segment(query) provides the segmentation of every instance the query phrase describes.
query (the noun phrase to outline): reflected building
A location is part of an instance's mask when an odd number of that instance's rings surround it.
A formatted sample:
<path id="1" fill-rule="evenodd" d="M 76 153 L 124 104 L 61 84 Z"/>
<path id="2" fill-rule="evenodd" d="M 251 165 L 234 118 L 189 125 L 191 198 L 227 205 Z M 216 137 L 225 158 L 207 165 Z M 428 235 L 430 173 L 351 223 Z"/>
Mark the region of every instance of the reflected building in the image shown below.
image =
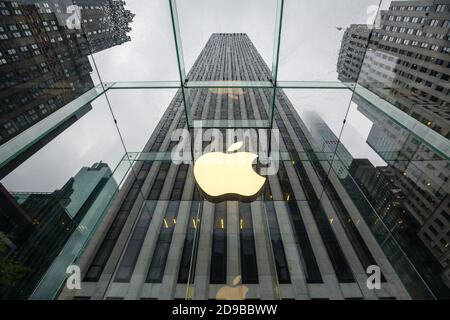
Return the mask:
<path id="1" fill-rule="evenodd" d="M 20 0 L 16 1 L 0 1 L 0 146 L 94 87 L 90 74 L 92 70 L 89 59 L 89 55 L 123 43 L 131 39 L 126 34 L 131 30 L 129 26 L 134 15 L 124 8 L 125 2 L 109 0 L 98 1 L 88 0 L 69 1 L 63 0 L 46 2 L 29 0 Z M 42 147 L 92 108 L 88 104 L 44 137 L 39 142 L 1 170 L 0 176 L 4 176 Z"/>
<path id="2" fill-rule="evenodd" d="M 349 168 L 349 174 L 358 182 L 359 186 L 363 189 L 364 195 L 368 197 L 371 204 L 386 225 L 391 230 L 402 227 L 408 223 L 402 220 L 407 218 L 404 213 L 404 209 L 402 205 L 405 198 L 404 192 L 394 184 L 394 177 L 390 176 L 388 172 L 384 171 L 385 167 L 374 167 L 368 159 L 354 159 Z"/>
<path id="3" fill-rule="evenodd" d="M 371 30 L 364 24 L 351 24 L 344 32 L 338 57 L 337 67 L 338 79 L 343 82 L 357 82 L 360 71 L 366 56 L 366 52 L 371 32 Z"/>
<path id="4" fill-rule="evenodd" d="M 418 281 L 404 284 L 391 264 L 333 169 L 329 174 L 329 161 L 319 161 L 317 144 L 284 92 L 279 90 L 275 98 L 274 126 L 280 130 L 280 150 L 290 155 L 290 160 L 281 161 L 278 173 L 268 177 L 263 195 L 255 201 L 248 203 L 233 201 L 213 203 L 204 200 L 197 191 L 191 164 L 175 164 L 170 161 L 137 161 L 134 165 L 135 176 L 129 176 L 79 261 L 83 279 L 80 290 L 62 290 L 59 299 L 207 299 L 224 298 L 225 292 L 233 292 L 248 299 L 357 299 L 410 298 L 407 288 L 417 287 L 413 294 L 426 298 L 428 294 L 420 290 Z M 213 34 L 187 76 L 190 81 L 225 80 L 270 80 L 270 70 L 246 34 Z M 246 88 L 237 93 L 205 89 L 189 90 L 193 119 L 210 120 L 266 120 L 271 109 L 272 90 L 265 88 Z M 177 92 L 143 150 L 147 152 L 170 152 L 178 142 L 170 140 L 174 129 L 187 127 L 181 92 Z M 383 276 L 380 290 L 368 290 L 366 268 L 375 264 L 380 265 Z M 298 161 L 300 152 L 304 158 Z"/>
<path id="5" fill-rule="evenodd" d="M 337 67 L 340 80 L 356 82 L 382 97 L 403 111 L 446 138 L 450 138 L 450 87 L 448 86 L 450 74 L 450 46 L 449 42 L 450 16 L 450 3 L 431 0 L 422 1 L 392 1 L 388 10 L 381 11 L 373 29 L 369 29 L 366 25 L 351 25 L 346 31 L 343 38 Z M 415 257 L 420 269 L 427 266 L 433 267 L 437 263 L 436 272 L 448 288 L 450 283 L 449 217 L 450 167 L 448 160 L 430 147 L 419 137 L 412 134 L 403 128 L 401 123 L 397 123 L 356 95 L 353 100 L 358 106 L 358 110 L 374 123 L 366 141 L 389 166 L 368 169 L 364 178 L 361 169 L 366 166 L 360 162 L 353 163 L 355 179 L 367 191 L 370 199 L 371 192 L 386 181 L 386 186 L 395 185 L 404 196 L 400 206 L 404 217 L 398 220 L 398 206 L 395 214 L 390 213 L 399 224 L 409 220 L 407 227 L 410 234 L 399 239 L 404 241 L 405 248 L 411 248 L 410 243 L 416 242 L 418 247 L 424 244 L 427 257 Z M 384 221 L 388 223 L 387 216 L 382 214 L 387 204 L 392 209 L 388 190 L 384 190 L 383 195 L 387 191 L 385 203 L 377 197 L 372 197 L 371 204 L 379 209 Z M 442 284 L 435 282 L 436 290 L 443 292 Z"/>
<path id="6" fill-rule="evenodd" d="M 315 112 L 305 112 L 304 115 L 305 121 L 314 140 L 319 146 L 319 152 L 323 152 L 332 165 L 334 170 L 340 179 L 344 179 L 348 173 L 348 169 L 353 161 L 353 157 L 343 144 L 339 142 L 339 138 L 334 133 L 324 120 Z"/>
<path id="7" fill-rule="evenodd" d="M 388 10 L 381 11 L 373 29 L 369 29 L 366 25 L 352 25 L 345 31 L 341 46 L 337 67 L 340 81 L 355 81 L 381 96 L 403 111 L 447 138 L 450 138 L 450 89 L 448 85 L 450 78 L 450 44 L 449 40 L 450 18 L 450 4 L 434 0 L 425 0 L 421 1 L 392 1 Z"/>
<path id="8" fill-rule="evenodd" d="M 56 256 L 60 254 L 69 238 L 76 232 L 83 232 L 82 220 L 100 194 L 104 189 L 112 174 L 108 165 L 104 163 L 97 163 L 89 167 L 84 167 L 60 189 L 53 192 L 9 192 L 0 184 L 0 233 L 8 248 L 6 254 L 8 259 L 13 259 L 26 269 L 24 275 L 17 279 L 13 286 L 0 286 L 0 297 L 10 299 L 21 299 L 28 298 L 35 286 L 45 273 Z M 107 188 L 115 189 L 118 185 L 108 184 Z"/>
<path id="9" fill-rule="evenodd" d="M 450 223 L 449 215 L 450 187 L 450 163 L 429 147 L 418 137 L 412 134 L 358 97 L 354 97 L 354 102 L 358 105 L 357 109 L 374 123 L 366 141 L 389 166 L 374 169 L 377 173 L 376 184 L 382 184 L 386 177 L 403 193 L 402 210 L 404 218 L 410 220 L 411 229 L 441 265 L 443 270 L 437 271 L 448 285 L 448 272 L 450 265 L 450 252 L 449 248 L 450 234 L 448 230 Z M 364 179 L 360 176 L 354 179 L 361 183 Z M 425 263 L 432 265 L 432 260 Z M 402 224 L 404 219 L 397 220 Z"/>

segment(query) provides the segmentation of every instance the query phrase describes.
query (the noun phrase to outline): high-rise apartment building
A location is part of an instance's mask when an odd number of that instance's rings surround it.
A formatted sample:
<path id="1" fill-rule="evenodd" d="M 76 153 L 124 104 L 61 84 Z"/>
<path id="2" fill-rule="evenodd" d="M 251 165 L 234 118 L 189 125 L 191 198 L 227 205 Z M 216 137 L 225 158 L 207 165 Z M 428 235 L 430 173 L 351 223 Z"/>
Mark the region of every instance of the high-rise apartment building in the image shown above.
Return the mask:
<path id="1" fill-rule="evenodd" d="M 372 29 L 365 25 L 352 25 L 344 32 L 337 68 L 340 81 L 357 81 L 362 85 L 376 93 L 410 115 L 442 135 L 449 138 L 450 118 L 450 44 L 449 40 L 450 18 L 450 1 L 424 0 L 422 1 L 392 1 L 388 10 L 381 11 Z"/>
<path id="2" fill-rule="evenodd" d="M 109 48 L 115 46 L 120 45 L 131 40 L 128 34 L 132 29 L 129 25 L 132 21 L 135 15 L 125 8 L 125 1 L 117 0 L 73 0 L 72 3 L 80 9 L 80 15 L 81 25 L 90 45 L 91 53 L 95 53 Z"/>
<path id="3" fill-rule="evenodd" d="M 402 281 L 403 273 L 395 270 L 365 222 L 364 212 L 360 212 L 332 169 L 328 176 L 329 161 L 319 161 L 312 137 L 286 95 L 279 89 L 275 102 L 274 126 L 281 131 L 280 151 L 289 154 L 291 158 L 280 161 L 278 172 L 267 179 L 263 195 L 253 202 L 226 201 L 215 203 L 204 200 L 197 189 L 191 164 L 175 164 L 170 161 L 137 161 L 134 167 L 135 175 L 129 177 L 77 263 L 81 267 L 83 279 L 80 290 L 62 290 L 59 299 L 182 299 L 186 297 L 197 299 L 227 298 L 227 293 L 236 298 L 232 286 L 237 287 L 239 298 L 256 299 L 355 299 L 410 298 L 409 287 L 419 283 Z M 213 34 L 200 54 L 187 77 L 189 81 L 204 80 L 267 80 L 271 77 L 269 69 L 246 34 Z M 193 118 L 206 120 L 221 119 L 259 120 L 268 118 L 273 90 L 261 88 L 248 88 L 234 91 L 206 89 L 189 89 Z M 171 133 L 177 128 L 186 128 L 186 120 L 181 91 L 173 99 L 143 150 L 145 152 L 170 152 L 177 143 L 171 140 Z M 366 268 L 371 265 L 380 265 L 382 274 L 381 290 L 368 290 Z M 308 158 L 302 161 L 297 160 L 300 152 Z M 242 297 L 242 285 L 249 290 Z M 420 290 L 410 290 L 419 295 Z"/>
<path id="4" fill-rule="evenodd" d="M 16 1 L 0 1 L 0 146 L 70 102 L 94 86 L 90 74 L 92 70 L 88 57 L 92 53 L 98 52 L 130 40 L 127 34 L 131 29 L 129 25 L 134 15 L 124 8 L 125 3 L 121 1 L 106 0 L 100 1 L 87 0 L 71 1 L 49 1 L 20 0 Z M 5 175 L 83 115 L 90 110 L 90 105 L 86 105 L 77 115 L 71 117 L 54 129 L 52 133 L 43 138 L 38 148 L 32 148 L 0 171 L 0 177 Z"/>

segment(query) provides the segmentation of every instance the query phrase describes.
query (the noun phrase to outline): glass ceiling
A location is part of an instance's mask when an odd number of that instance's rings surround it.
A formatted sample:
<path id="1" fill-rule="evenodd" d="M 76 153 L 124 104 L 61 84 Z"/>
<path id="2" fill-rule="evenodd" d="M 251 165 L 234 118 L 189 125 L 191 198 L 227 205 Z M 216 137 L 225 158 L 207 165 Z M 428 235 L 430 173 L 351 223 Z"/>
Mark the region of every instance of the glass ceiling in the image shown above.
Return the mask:
<path id="1" fill-rule="evenodd" d="M 126 7 L 135 15 L 131 24 L 130 41 L 98 52 L 89 44 L 87 56 L 91 67 L 92 87 L 87 80 L 85 92 L 68 102 L 62 107 L 11 139 L 0 145 L 0 168 L 11 173 L 2 176 L 2 183 L 10 192 L 51 192 L 59 188 L 83 166 L 90 165 L 101 160 L 110 166 L 119 189 L 126 176 L 135 173 L 132 168 L 137 161 L 170 161 L 170 154 L 142 152 L 144 146 L 177 91 L 181 90 L 188 129 L 192 130 L 198 126 L 205 128 L 256 128 L 268 130 L 274 127 L 275 98 L 266 120 L 207 120 L 196 118 L 192 111 L 191 93 L 196 90 L 249 89 L 265 88 L 271 90 L 274 96 L 279 89 L 284 91 L 301 117 L 307 119 L 312 112 L 318 113 L 338 139 L 336 146 L 331 152 L 319 153 L 323 160 L 329 162 L 331 170 L 336 170 L 338 164 L 346 161 L 339 156 L 338 145 L 344 145 L 355 158 L 368 158 L 374 166 L 385 166 L 390 159 L 397 161 L 399 155 L 379 155 L 366 140 L 376 120 L 389 123 L 427 149 L 420 159 L 404 156 L 401 161 L 429 161 L 433 163 L 448 163 L 450 159 L 450 141 L 426 123 L 420 121 L 399 109 L 392 101 L 375 93 L 358 77 L 353 81 L 338 80 L 337 63 L 342 40 L 346 28 L 353 24 L 365 24 L 369 30 L 376 29 L 381 11 L 389 8 L 391 1 L 366 0 L 352 1 L 316 0 L 312 6 L 310 1 L 283 0 L 221 1 L 202 0 L 194 1 L 160 0 L 127 0 Z M 246 33 L 271 69 L 271 81 L 224 80 L 220 81 L 189 81 L 189 71 L 212 33 Z M 47 297 L 56 291 L 61 279 L 60 272 L 56 275 L 49 271 L 35 297 Z M 77 120 L 47 144 L 42 144 L 42 139 L 49 135 L 74 116 Z M 398 247 L 407 264 L 415 271 L 413 263 L 390 234 L 390 228 L 384 224 L 385 239 L 391 238 L 390 245 Z M 60 257 L 61 266 L 76 259 L 82 248 L 78 248 Z M 298 155 L 280 154 L 283 161 L 307 161 L 300 151 Z M 24 156 L 24 162 L 9 172 L 8 165 Z M 444 183 L 432 182 L 437 191 L 446 192 Z M 72 90 L 57 84 L 44 89 L 53 90 Z M 63 11 L 54 13 L 63 21 L 69 15 Z M 425 291 L 429 289 L 426 280 L 417 272 Z M 27 149 L 39 148 L 31 157 L 27 158 Z M 312 131 L 315 124 L 312 120 L 305 123 Z M 383 85 L 387 88 L 394 88 L 392 82 L 386 81 Z M 82 33 L 88 39 L 90 31 L 82 29 Z M 87 241 L 94 227 L 82 239 Z M 374 208 L 374 220 L 379 219 Z M 365 51 L 363 62 L 369 57 Z M 81 239 L 72 242 L 77 245 Z M 69 5 L 77 2 L 67 1 Z"/>

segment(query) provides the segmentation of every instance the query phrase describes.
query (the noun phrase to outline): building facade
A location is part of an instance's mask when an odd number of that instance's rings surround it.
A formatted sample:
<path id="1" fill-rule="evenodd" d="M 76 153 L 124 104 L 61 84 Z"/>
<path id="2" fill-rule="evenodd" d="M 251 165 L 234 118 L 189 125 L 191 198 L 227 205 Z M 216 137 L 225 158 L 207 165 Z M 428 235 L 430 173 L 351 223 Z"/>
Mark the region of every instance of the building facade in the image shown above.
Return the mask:
<path id="1" fill-rule="evenodd" d="M 351 25 L 344 33 L 337 67 L 340 81 L 357 82 L 388 101 L 401 110 L 443 136 L 449 139 L 450 55 L 450 1 L 392 1 L 387 10 L 381 11 L 372 29 L 365 25 Z M 366 142 L 387 163 L 387 167 L 369 168 L 364 172 L 354 164 L 352 169 L 359 173 L 354 179 L 372 196 L 374 206 L 390 207 L 390 215 L 382 215 L 383 221 L 388 224 L 392 223 L 392 218 L 403 224 L 397 231 L 407 230 L 401 234 L 394 233 L 407 251 L 413 241 L 417 247 L 424 246 L 423 256 L 410 252 L 419 269 L 430 267 L 435 271 L 424 271 L 423 274 L 438 274 L 440 279 L 433 282 L 438 292 L 445 292 L 449 286 L 449 263 L 450 220 L 448 216 L 449 206 L 449 167 L 447 159 L 422 141 L 422 137 L 412 134 L 403 128 L 401 123 L 397 123 L 359 97 L 354 97 L 353 101 L 358 105 L 357 110 L 373 123 Z M 390 197 L 391 191 L 385 186 L 395 186 L 405 197 L 397 204 L 394 215 Z M 381 202 L 373 192 L 384 185 L 379 191 L 386 195 Z"/>
<path id="2" fill-rule="evenodd" d="M 61 252 L 70 237 L 75 233 L 83 232 L 82 220 L 102 191 L 106 188 L 114 190 L 118 186 L 109 182 L 112 172 L 108 165 L 104 163 L 97 163 L 89 167 L 84 167 L 73 177 L 68 180 L 62 188 L 53 192 L 41 193 L 16 192 L 10 193 L 1 184 L 0 227 L 0 233 L 2 240 L 9 248 L 6 258 L 17 262 L 21 267 L 25 268 L 23 274 L 15 280 L 14 285 L 0 285 L 0 298 L 5 299 L 21 299 L 28 298 L 53 261 Z"/>
<path id="3" fill-rule="evenodd" d="M 382 10 L 372 29 L 365 25 L 351 25 L 344 33 L 337 66 L 340 81 L 357 81 L 362 85 L 376 93 L 405 112 L 442 135 L 449 138 L 450 118 L 450 89 L 449 85 L 450 73 L 450 5 L 449 1 L 426 0 L 422 1 L 392 1 L 388 10 Z"/>
<path id="4" fill-rule="evenodd" d="M 108 0 L 98 1 L 79 0 L 75 2 L 63 0 L 46 2 L 22 0 L 23 1 L 0 1 L 0 146 L 94 87 L 90 73 L 93 71 L 88 57 L 92 54 L 131 40 L 127 33 L 131 30 L 129 26 L 134 16 L 130 11 L 125 9 L 125 2 Z M 42 139 L 38 150 L 89 110 L 91 105 L 86 105 L 83 111 L 68 119 L 49 135 Z M 36 151 L 32 148 L 0 171 L 0 176 L 4 176 Z"/>
<path id="5" fill-rule="evenodd" d="M 77 262 L 81 269 L 83 279 L 80 290 L 62 290 L 59 299 L 221 299 L 225 298 L 270 299 L 407 299 L 411 297 L 402 281 L 375 238 L 361 213 L 332 169 L 329 175 L 330 161 L 319 161 L 316 153 L 320 149 L 285 94 L 280 89 L 276 96 L 275 126 L 280 130 L 280 150 L 291 157 L 281 161 L 277 174 L 268 176 L 263 194 L 255 201 L 248 203 L 233 201 L 211 203 L 201 197 L 194 180 L 192 164 L 175 164 L 170 161 L 137 161 L 134 166 L 135 176 L 130 175 L 83 254 Z M 213 34 L 187 76 L 189 81 L 204 80 L 270 80 L 269 69 L 246 34 Z M 229 119 L 254 120 L 267 119 L 273 90 L 247 88 L 231 92 L 225 90 L 193 89 L 189 92 L 193 119 Z M 171 151 L 178 141 L 171 141 L 171 133 L 177 128 L 186 128 L 186 121 L 181 92 L 177 92 L 143 151 L 149 153 Z M 366 268 L 371 265 L 379 265 L 382 273 L 381 290 L 369 290 L 366 284 L 367 277 Z M 304 160 L 297 160 L 300 153 L 308 157 Z"/>
<path id="6" fill-rule="evenodd" d="M 377 175 L 372 177 L 371 186 L 382 184 L 387 178 L 403 195 L 400 208 L 402 218 L 397 220 L 409 225 L 409 230 L 414 236 L 408 237 L 409 241 L 404 243 L 407 249 L 412 240 L 422 242 L 417 246 L 426 245 L 423 251 L 428 250 L 434 258 L 423 259 L 422 266 L 432 265 L 438 262 L 440 266 L 435 268 L 435 273 L 439 275 L 445 283 L 449 283 L 448 270 L 450 265 L 449 252 L 450 233 L 449 232 L 450 220 L 447 212 L 450 198 L 449 163 L 417 137 L 408 132 L 398 124 L 387 118 L 382 112 L 374 110 L 371 106 L 360 99 L 354 98 L 354 102 L 358 105 L 357 110 L 367 117 L 373 124 L 366 141 L 372 148 L 389 165 L 375 168 Z M 366 171 L 367 176 L 363 180 L 371 176 Z M 388 217 L 392 218 L 391 212 Z"/>
<path id="7" fill-rule="evenodd" d="M 324 152 L 330 162 L 332 162 L 333 169 L 341 180 L 348 175 L 348 169 L 353 161 L 353 157 L 343 144 L 339 142 L 339 138 L 334 133 L 324 120 L 315 112 L 305 112 L 304 115 L 305 121 L 314 140 L 320 147 L 318 151 Z"/>

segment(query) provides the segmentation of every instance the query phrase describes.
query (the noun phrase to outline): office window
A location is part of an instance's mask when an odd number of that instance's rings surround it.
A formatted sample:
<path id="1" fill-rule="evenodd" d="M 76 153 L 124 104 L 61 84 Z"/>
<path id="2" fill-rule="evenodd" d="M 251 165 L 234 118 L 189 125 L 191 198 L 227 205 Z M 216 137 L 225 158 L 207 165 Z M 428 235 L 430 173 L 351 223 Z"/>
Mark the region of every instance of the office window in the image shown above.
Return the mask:
<path id="1" fill-rule="evenodd" d="M 266 201 L 265 204 L 270 236 L 277 274 L 278 282 L 282 284 L 291 283 L 290 275 L 286 259 L 283 242 L 282 241 L 281 233 L 279 228 L 278 221 L 273 201 Z"/>
<path id="2" fill-rule="evenodd" d="M 227 253 L 226 230 L 226 202 L 222 202 L 215 205 L 212 246 L 211 262 L 210 277 L 210 283 L 215 284 L 226 284 L 226 257 Z"/>
<path id="3" fill-rule="evenodd" d="M 138 258 L 141 247 L 147 234 L 148 227 L 150 223 L 153 216 L 154 210 L 156 206 L 157 201 L 146 201 L 142 207 L 141 214 L 128 244 L 123 258 L 120 266 L 117 272 L 115 279 L 116 282 L 129 282 L 130 280 Z"/>
<path id="4" fill-rule="evenodd" d="M 446 8 L 446 5 L 444 4 L 438 4 L 436 8 L 436 12 L 445 12 Z"/>
<path id="5" fill-rule="evenodd" d="M 189 273 L 191 262 L 191 257 L 193 248 L 195 233 L 201 220 L 197 219 L 198 214 L 198 210 L 200 210 L 200 201 L 192 201 L 190 211 L 187 229 L 181 259 L 179 272 L 178 277 L 178 283 L 187 283 L 189 279 Z M 194 280 L 194 269 L 191 277 L 191 284 Z"/>
<path id="6" fill-rule="evenodd" d="M 161 283 L 164 272 L 174 229 L 175 228 L 178 211 L 179 206 L 182 194 L 182 190 L 185 182 L 188 166 L 187 164 L 183 164 L 178 167 L 177 174 L 175 178 L 174 188 L 172 190 L 170 198 L 171 200 L 168 204 L 165 216 L 164 216 L 160 231 L 148 273 L 146 281 L 153 283 Z"/>
<path id="7" fill-rule="evenodd" d="M 147 199 L 150 200 L 158 200 L 160 196 L 163 187 L 168 171 L 170 167 L 170 163 L 169 162 L 165 162 L 160 165 L 156 178 L 152 187 L 151 191 L 150 191 Z"/>
<path id="8" fill-rule="evenodd" d="M 245 203 L 239 202 L 239 218 L 240 240 L 241 271 L 241 275 L 242 283 L 258 283 L 258 274 L 256 254 L 254 239 L 253 228 L 253 223 L 252 218 L 251 207 L 249 203 Z"/>
<path id="9" fill-rule="evenodd" d="M 171 242 L 174 229 L 175 228 L 179 205 L 180 201 L 172 201 L 168 203 L 168 207 L 161 226 L 159 235 L 156 243 L 149 270 L 147 275 L 146 282 L 151 283 L 160 283 L 163 277 Z"/>
<path id="10" fill-rule="evenodd" d="M 111 225 L 90 266 L 85 276 L 84 281 L 98 281 L 105 266 L 111 253 L 114 248 L 118 238 L 131 210 L 130 203 L 134 203 L 139 195 L 141 186 L 144 181 L 137 178 L 133 183 L 129 190 L 127 195 Z M 139 172 L 148 172 L 152 164 L 153 163 L 148 161 L 143 164 Z"/>
<path id="11" fill-rule="evenodd" d="M 280 163 L 280 167 L 278 172 L 278 176 L 284 199 L 286 200 L 288 213 L 294 229 L 297 247 L 302 265 L 306 275 L 306 279 L 308 283 L 321 283 L 323 282 L 319 268 L 317 264 L 313 250 L 299 209 L 297 204 L 283 163 Z"/>

